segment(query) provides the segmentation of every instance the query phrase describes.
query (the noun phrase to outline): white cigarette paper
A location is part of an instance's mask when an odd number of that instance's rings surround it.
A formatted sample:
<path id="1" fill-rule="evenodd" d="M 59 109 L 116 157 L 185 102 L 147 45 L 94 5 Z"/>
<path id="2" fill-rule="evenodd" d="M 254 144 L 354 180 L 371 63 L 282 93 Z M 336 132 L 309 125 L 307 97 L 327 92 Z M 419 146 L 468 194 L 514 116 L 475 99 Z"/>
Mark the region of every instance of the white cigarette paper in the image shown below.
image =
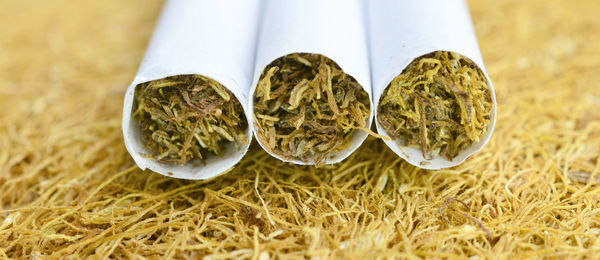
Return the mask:
<path id="1" fill-rule="evenodd" d="M 224 172 L 239 162 L 247 151 L 252 136 L 250 125 L 246 131 L 248 142 L 237 147 L 232 142 L 227 145 L 222 156 L 211 155 L 202 163 L 193 164 L 189 162 L 182 166 L 165 164 L 143 156 L 149 153 L 142 144 L 139 123 L 132 118 L 132 111 L 135 89 L 138 84 L 177 75 L 197 74 L 214 79 L 233 93 L 247 114 L 248 108 L 247 104 L 249 87 L 251 82 L 260 2 L 256 0 L 237 0 L 223 1 L 201 0 L 171 0 L 166 2 L 145 55 L 135 78 L 125 93 L 122 127 L 126 148 L 138 166 L 142 169 L 147 168 L 166 176 L 184 179 L 208 179 Z"/>
<path id="2" fill-rule="evenodd" d="M 309 53 L 323 55 L 338 64 L 345 73 L 353 77 L 363 88 L 371 99 L 371 86 L 366 33 L 361 2 L 357 0 L 266 0 L 258 41 L 254 77 L 249 97 L 249 106 L 247 118 L 252 121 L 251 127 L 255 128 L 255 119 L 253 115 L 253 95 L 262 72 L 268 64 L 281 57 L 295 53 Z M 346 149 L 340 151 L 326 159 L 326 164 L 331 164 L 339 162 L 347 157 L 360 146 L 367 136 L 367 133 L 361 130 L 355 130 Z M 276 154 L 269 152 L 273 156 L 283 161 L 306 165 L 312 165 L 316 163 L 314 159 L 309 157 L 307 161 L 292 159 L 286 159 Z M 370 128 L 373 115 L 373 104 L 370 104 L 370 110 L 366 128 Z M 259 144 L 268 152 L 264 145 L 257 137 Z"/>
<path id="3" fill-rule="evenodd" d="M 482 148 L 489 140 L 494 129 L 496 114 L 496 100 L 492 84 L 485 70 L 467 5 L 463 0 L 413 0 L 407 1 L 385 0 L 367 0 L 367 18 L 369 26 L 370 49 L 373 89 L 373 102 L 375 113 L 382 94 L 391 81 L 403 71 L 412 61 L 421 56 L 436 51 L 448 51 L 457 53 L 470 59 L 481 69 L 487 80 L 490 89 L 493 106 L 487 131 L 480 141 L 474 143 L 451 160 L 438 155 L 428 158 L 424 158 L 421 149 L 402 146 L 397 140 L 391 139 L 384 141 L 394 152 L 411 164 L 421 168 L 430 169 L 439 169 L 455 166 L 461 163 L 468 157 Z M 376 128 L 379 134 L 390 137 L 376 119 Z"/>

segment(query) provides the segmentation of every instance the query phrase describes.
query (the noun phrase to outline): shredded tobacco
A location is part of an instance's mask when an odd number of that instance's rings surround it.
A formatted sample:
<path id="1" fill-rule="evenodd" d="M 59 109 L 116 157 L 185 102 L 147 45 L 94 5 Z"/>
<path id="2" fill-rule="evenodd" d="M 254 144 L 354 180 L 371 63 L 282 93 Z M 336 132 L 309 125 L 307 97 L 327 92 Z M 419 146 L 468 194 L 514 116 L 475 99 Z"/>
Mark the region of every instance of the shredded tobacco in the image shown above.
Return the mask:
<path id="1" fill-rule="evenodd" d="M 236 144 L 249 144 L 245 132 L 248 126 L 241 104 L 230 91 L 214 80 L 200 75 L 178 75 L 136 85 L 133 117 L 140 123 L 143 145 L 151 153 L 151 157 L 163 163 L 181 165 L 196 159 L 203 161 L 210 154 L 221 156 L 226 143 L 232 142 Z"/>
<path id="2" fill-rule="evenodd" d="M 494 80 L 498 102 L 497 127 L 489 144 L 462 165 L 435 171 L 420 169 L 397 157 L 382 141 L 369 137 L 357 151 L 338 164 L 320 168 L 286 164 L 268 155 L 257 145 L 252 145 L 248 154 L 228 173 L 204 182 L 171 178 L 136 167 L 123 144 L 121 125 L 124 85 L 134 75 L 163 2 L 159 0 L 51 1 L 30 1 L 8 0 L 0 3 L 0 29 L 4 37 L 0 42 L 0 171 L 0 259 L 350 259 L 593 259 L 600 254 L 600 93 L 600 20 L 600 1 L 494 0 L 468 1 L 488 68 Z M 476 217 L 493 236 L 493 244 L 482 228 L 460 213 Z M 439 210 L 448 198 L 460 198 L 468 207 L 455 200 L 443 210 L 443 221 Z"/>
<path id="3" fill-rule="evenodd" d="M 445 214 L 445 208 L 449 208 L 455 211 L 459 212 L 460 215 L 469 219 L 478 225 L 486 234 L 490 243 L 493 243 L 493 238 L 492 234 L 480 221 L 468 214 L 463 212 L 458 211 L 458 210 L 450 205 L 453 202 L 458 202 L 464 206 L 465 208 L 469 209 L 469 206 L 464 202 L 463 201 L 453 197 L 448 197 L 444 202 L 440 208 L 439 211 L 440 216 L 446 223 L 450 223 L 450 221 L 446 215 Z"/>
<path id="4" fill-rule="evenodd" d="M 384 92 L 380 100 L 377 119 L 386 132 L 393 138 L 398 140 L 406 146 L 420 147 L 424 157 L 435 155 L 440 155 L 450 160 L 478 140 L 486 133 L 490 120 L 492 105 L 491 92 L 483 72 L 470 60 L 463 56 L 456 53 L 444 51 L 437 51 L 418 58 L 409 64 L 400 75 L 393 79 Z"/>
<path id="5" fill-rule="evenodd" d="M 275 60 L 264 69 L 254 93 L 254 114 L 256 121 L 256 131 L 258 138 L 268 151 L 287 159 L 296 159 L 305 161 L 309 158 L 314 159 L 317 165 L 323 165 L 329 156 L 347 147 L 349 140 L 355 129 L 365 129 L 370 109 L 370 102 L 368 94 L 362 88 L 355 79 L 343 72 L 339 66 L 332 60 L 321 55 L 304 53 L 294 53 Z"/>

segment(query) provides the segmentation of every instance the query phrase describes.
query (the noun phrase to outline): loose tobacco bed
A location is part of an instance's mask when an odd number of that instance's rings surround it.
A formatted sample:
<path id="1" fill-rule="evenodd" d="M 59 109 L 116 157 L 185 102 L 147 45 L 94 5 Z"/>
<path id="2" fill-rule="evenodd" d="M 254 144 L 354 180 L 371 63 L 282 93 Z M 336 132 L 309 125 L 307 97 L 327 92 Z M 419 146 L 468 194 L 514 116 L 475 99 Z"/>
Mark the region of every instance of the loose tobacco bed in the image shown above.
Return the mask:
<path id="1" fill-rule="evenodd" d="M 216 81 L 200 75 L 179 75 L 165 78 L 141 84 L 136 87 L 133 115 L 140 125 L 142 136 L 142 143 L 149 152 L 151 157 L 163 163 L 182 165 L 195 159 L 204 160 L 209 154 L 222 155 L 225 144 L 232 142 L 236 144 L 248 144 L 246 133 L 247 123 L 241 104 L 230 91 Z"/>
<path id="2" fill-rule="evenodd" d="M 463 56 L 456 53 L 444 51 L 436 51 L 417 58 L 406 67 L 401 74 L 394 78 L 382 94 L 378 108 L 377 119 L 379 123 L 390 136 L 406 146 L 420 147 L 424 156 L 440 155 L 450 160 L 467 148 L 474 142 L 479 141 L 487 131 L 492 109 L 491 91 L 486 78 L 482 71 L 470 60 Z"/>
<path id="3" fill-rule="evenodd" d="M 294 53 L 275 60 L 264 69 L 254 93 L 254 114 L 256 121 L 257 137 L 269 152 L 276 154 L 285 159 L 294 159 L 306 161 L 312 157 L 318 166 L 324 164 L 328 156 L 333 155 L 348 146 L 349 140 L 356 128 L 365 128 L 370 110 L 370 102 L 368 94 L 362 88 L 355 79 L 345 73 L 341 69 L 333 60 L 318 54 Z"/>

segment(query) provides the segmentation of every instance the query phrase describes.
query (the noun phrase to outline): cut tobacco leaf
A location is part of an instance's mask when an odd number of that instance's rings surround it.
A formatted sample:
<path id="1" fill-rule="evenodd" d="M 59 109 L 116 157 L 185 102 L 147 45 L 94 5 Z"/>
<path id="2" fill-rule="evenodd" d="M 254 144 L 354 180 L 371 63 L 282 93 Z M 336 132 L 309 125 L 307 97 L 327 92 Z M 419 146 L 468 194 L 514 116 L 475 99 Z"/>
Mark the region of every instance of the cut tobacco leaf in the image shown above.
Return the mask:
<path id="1" fill-rule="evenodd" d="M 439 155 L 451 160 L 473 143 L 479 141 L 487 131 L 490 121 L 493 104 L 490 90 L 487 79 L 481 70 L 471 60 L 454 52 L 436 51 L 420 57 L 412 61 L 385 89 L 380 99 L 377 119 L 380 125 L 392 138 L 396 139 L 405 146 L 420 148 L 424 157 Z"/>
<path id="2" fill-rule="evenodd" d="M 370 102 L 368 94 L 355 79 L 343 72 L 339 66 L 332 60 L 322 55 L 303 53 L 294 53 L 280 58 L 274 61 L 263 70 L 253 96 L 254 100 L 254 114 L 258 139 L 268 151 L 286 159 L 294 159 L 304 161 L 312 158 L 317 165 L 323 165 L 328 157 L 347 147 L 351 136 L 357 128 L 365 128 L 370 111 Z"/>
<path id="3" fill-rule="evenodd" d="M 237 145 L 249 143 L 246 135 L 247 123 L 241 104 L 229 90 L 214 80 L 200 75 L 177 75 L 136 85 L 134 104 L 134 117 L 140 125 L 142 139 L 142 143 L 150 154 L 148 155 L 160 162 L 175 165 L 182 165 L 197 158 L 202 161 L 210 154 L 221 156 L 226 143 L 232 142 Z"/>

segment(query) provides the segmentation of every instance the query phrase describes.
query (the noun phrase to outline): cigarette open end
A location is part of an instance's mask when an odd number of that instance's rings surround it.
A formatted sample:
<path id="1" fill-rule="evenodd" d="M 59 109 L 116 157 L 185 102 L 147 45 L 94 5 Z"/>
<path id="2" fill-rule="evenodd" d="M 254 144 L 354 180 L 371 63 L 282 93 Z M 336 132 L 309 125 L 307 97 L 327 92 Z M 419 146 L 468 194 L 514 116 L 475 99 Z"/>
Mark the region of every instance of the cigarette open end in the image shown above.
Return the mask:
<path id="1" fill-rule="evenodd" d="M 277 59 L 264 68 L 253 96 L 254 106 L 253 110 L 256 134 L 259 141 L 268 152 L 287 160 L 314 161 L 317 166 L 325 165 L 327 159 L 349 146 L 351 137 L 357 128 L 366 128 L 370 114 L 370 99 L 368 94 L 355 79 L 348 75 L 332 60 L 322 55 L 303 53 L 293 53 Z"/>
<path id="2" fill-rule="evenodd" d="M 445 51 L 436 51 L 415 59 L 387 86 L 382 95 L 377 110 L 377 119 L 380 126 L 394 139 L 404 146 L 420 148 L 424 158 L 430 158 L 438 155 L 451 160 L 474 143 L 479 141 L 486 133 L 491 120 L 491 115 L 493 107 L 492 95 L 487 78 L 479 67 L 471 60 L 457 53 Z"/>
<path id="3" fill-rule="evenodd" d="M 139 124 L 143 147 L 151 154 L 144 155 L 163 163 L 173 165 L 183 165 L 196 159 L 203 162 L 210 154 L 219 156 L 223 154 L 226 144 L 232 142 L 237 147 L 248 144 L 248 138 L 246 132 L 248 125 L 241 104 L 231 92 L 215 80 L 199 75 L 178 75 L 164 78 L 136 85 L 132 115 Z"/>

